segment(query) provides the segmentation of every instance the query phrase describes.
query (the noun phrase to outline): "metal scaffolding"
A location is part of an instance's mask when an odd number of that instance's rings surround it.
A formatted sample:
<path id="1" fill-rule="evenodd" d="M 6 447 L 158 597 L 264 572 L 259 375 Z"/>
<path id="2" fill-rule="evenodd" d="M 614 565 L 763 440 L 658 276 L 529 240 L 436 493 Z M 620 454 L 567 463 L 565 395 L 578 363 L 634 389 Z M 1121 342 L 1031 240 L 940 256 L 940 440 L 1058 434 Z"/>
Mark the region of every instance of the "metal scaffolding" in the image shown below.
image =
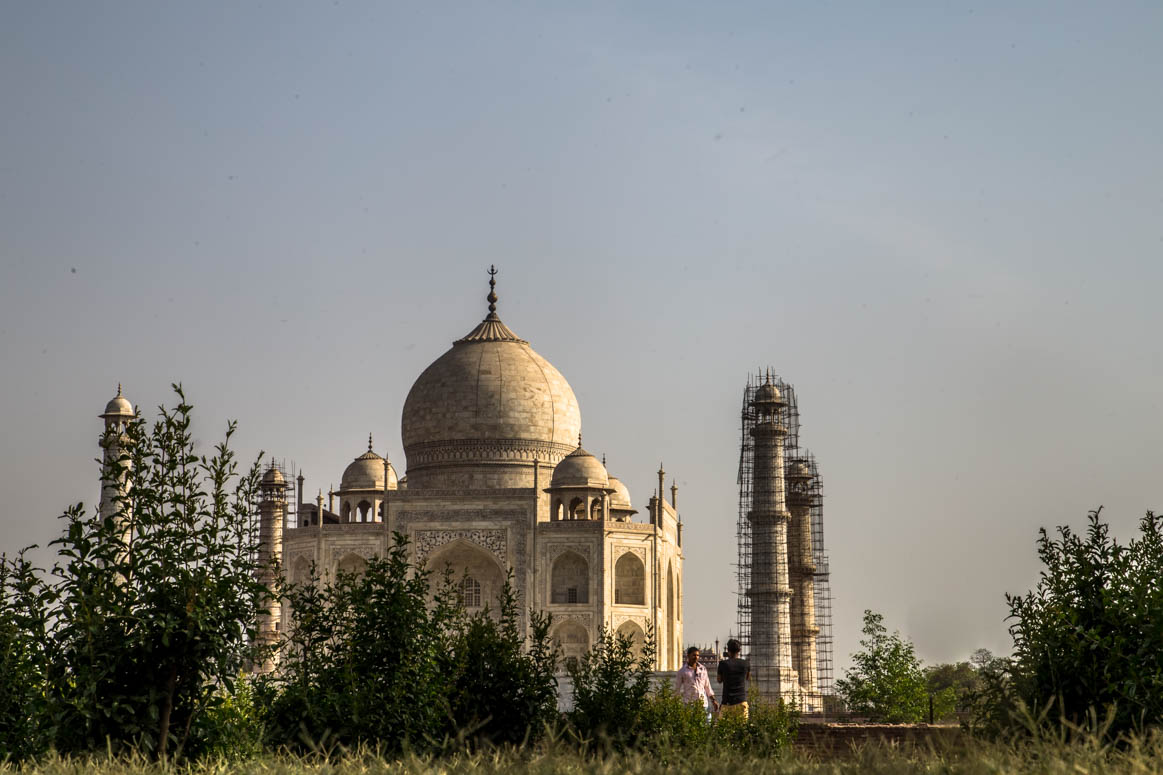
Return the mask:
<path id="1" fill-rule="evenodd" d="M 756 683 L 769 698 L 795 699 L 806 712 L 822 712 L 827 704 L 823 697 L 832 693 L 831 599 L 828 560 L 824 547 L 822 486 L 815 458 L 800 447 L 800 419 L 795 388 L 766 370 L 748 376 L 741 411 L 741 435 L 738 477 L 739 492 L 737 530 L 738 636 L 752 664 L 753 675 L 768 677 Z M 781 447 L 772 451 L 773 438 Z"/>

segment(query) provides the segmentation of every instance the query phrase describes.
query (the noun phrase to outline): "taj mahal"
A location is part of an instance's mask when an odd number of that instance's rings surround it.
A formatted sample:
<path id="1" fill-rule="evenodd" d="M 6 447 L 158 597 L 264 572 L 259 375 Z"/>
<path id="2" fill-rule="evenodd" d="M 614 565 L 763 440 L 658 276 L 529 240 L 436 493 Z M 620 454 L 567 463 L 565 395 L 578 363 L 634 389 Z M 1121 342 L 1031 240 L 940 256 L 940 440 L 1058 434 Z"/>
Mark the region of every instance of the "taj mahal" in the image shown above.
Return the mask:
<path id="1" fill-rule="evenodd" d="M 490 270 L 487 316 L 419 375 L 405 400 L 400 424 L 407 472 L 400 477 L 392 463 L 374 451 L 372 442 L 344 468 L 339 489 L 306 502 L 302 479 L 273 465 L 263 474 L 259 511 L 261 551 L 293 582 L 308 580 L 312 564 L 324 582 L 340 571 L 358 573 L 371 557 L 384 555 L 395 532 L 406 536 L 413 563 L 437 573 L 450 569 L 469 611 L 496 606 L 497 596 L 510 570 L 524 620 L 529 608 L 553 613 L 553 637 L 568 660 L 588 651 L 603 627 L 628 636 L 639 649 L 650 631 L 656 635 L 656 670 L 674 670 L 682 664 L 682 530 L 674 502 L 663 497 L 664 471 L 658 470 L 659 490 L 640 513 L 625 485 L 581 445 L 582 419 L 577 398 L 563 374 L 502 322 L 497 312 L 496 270 Z M 277 605 L 259 621 L 260 634 L 272 639 L 290 627 L 290 613 Z M 134 412 L 128 401 L 119 395 L 106 410 L 106 423 Z"/>

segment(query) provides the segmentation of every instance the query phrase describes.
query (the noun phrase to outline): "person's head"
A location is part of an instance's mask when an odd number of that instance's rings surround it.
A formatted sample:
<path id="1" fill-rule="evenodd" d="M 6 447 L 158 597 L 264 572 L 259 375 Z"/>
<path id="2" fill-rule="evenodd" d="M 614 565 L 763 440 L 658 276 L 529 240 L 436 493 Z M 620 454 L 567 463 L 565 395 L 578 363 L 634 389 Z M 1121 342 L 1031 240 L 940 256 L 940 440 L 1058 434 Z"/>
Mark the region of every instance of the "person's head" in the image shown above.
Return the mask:
<path id="1" fill-rule="evenodd" d="M 698 663 L 698 659 L 700 652 L 698 648 L 693 646 L 686 651 L 686 662 L 688 666 L 693 667 Z"/>
<path id="2" fill-rule="evenodd" d="M 727 643 L 727 652 L 729 657 L 733 658 L 737 658 L 741 651 L 741 643 L 736 639 L 730 639 Z"/>

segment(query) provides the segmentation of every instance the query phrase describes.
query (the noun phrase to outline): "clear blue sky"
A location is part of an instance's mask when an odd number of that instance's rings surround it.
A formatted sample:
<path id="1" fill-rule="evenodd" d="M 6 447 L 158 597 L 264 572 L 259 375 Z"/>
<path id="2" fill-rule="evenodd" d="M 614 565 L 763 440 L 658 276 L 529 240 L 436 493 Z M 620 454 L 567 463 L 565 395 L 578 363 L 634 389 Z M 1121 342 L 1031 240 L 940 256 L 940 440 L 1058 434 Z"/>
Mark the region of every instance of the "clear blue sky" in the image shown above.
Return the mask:
<path id="1" fill-rule="evenodd" d="M 977 646 L 1007 651 L 1003 594 L 1036 582 L 1036 527 L 1083 520 L 1087 509 L 1104 503 L 1117 533 L 1128 538 L 1143 510 L 1161 506 L 1163 169 L 1163 7 L 1157 3 L 560 3 L 514 4 L 9 2 L 0 7 L 0 388 L 6 410 L 0 428 L 0 551 L 54 538 L 65 504 L 96 499 L 97 414 L 121 380 L 130 399 L 149 408 L 167 400 L 170 381 L 186 383 L 207 445 L 236 417 L 241 452 L 269 451 L 302 465 L 311 491 L 334 482 L 369 433 L 400 464 L 399 412 L 414 377 L 484 315 L 485 267 L 498 264 L 501 317 L 569 378 L 580 401 L 587 443 L 645 504 L 660 458 L 677 479 L 687 538 L 687 638 L 708 643 L 734 624 L 735 489 L 740 391 L 748 370 L 769 364 L 798 388 L 805 440 L 824 471 L 839 663 L 856 646 L 862 609 L 878 609 L 931 660 L 963 659 Z"/>

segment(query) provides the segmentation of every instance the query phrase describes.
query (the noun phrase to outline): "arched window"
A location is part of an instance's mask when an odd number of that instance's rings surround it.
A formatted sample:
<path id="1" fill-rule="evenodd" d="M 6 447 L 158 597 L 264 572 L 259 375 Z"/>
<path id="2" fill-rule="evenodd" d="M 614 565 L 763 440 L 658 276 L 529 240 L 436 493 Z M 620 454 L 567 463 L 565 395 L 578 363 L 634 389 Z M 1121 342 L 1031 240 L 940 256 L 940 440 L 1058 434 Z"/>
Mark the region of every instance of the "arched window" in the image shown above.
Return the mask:
<path id="1" fill-rule="evenodd" d="M 459 586 L 461 601 L 465 608 L 473 609 L 481 607 L 481 584 L 471 576 L 465 576 Z"/>
<path id="2" fill-rule="evenodd" d="M 351 522 L 352 508 L 350 502 L 344 502 L 342 506 L 342 511 L 341 513 L 343 522 Z"/>
<path id="3" fill-rule="evenodd" d="M 357 506 L 360 518 L 359 522 L 367 522 L 369 521 L 368 517 L 371 509 L 371 504 L 366 500 L 361 500 Z"/>
<path id="4" fill-rule="evenodd" d="M 555 500 L 552 512 L 552 519 L 559 521 L 564 518 L 564 504 L 559 500 Z"/>
<path id="5" fill-rule="evenodd" d="M 632 552 L 627 551 L 619 558 L 615 565 L 615 604 L 622 605 L 645 605 L 644 587 L 645 571 L 643 561 Z"/>
<path id="6" fill-rule="evenodd" d="M 580 498 L 575 498 L 571 500 L 569 510 L 569 519 L 574 520 L 583 520 L 586 518 L 585 503 L 584 499 Z"/>
<path id="7" fill-rule="evenodd" d="M 591 502 L 590 515 L 590 520 L 599 521 L 603 519 L 602 502 L 600 498 L 596 498 Z"/>
<path id="8" fill-rule="evenodd" d="M 556 604 L 585 604 L 589 602 L 589 571 L 588 562 L 576 552 L 568 551 L 558 557 L 553 564 L 551 575 L 551 589 L 550 602 Z"/>
<path id="9" fill-rule="evenodd" d="M 367 564 L 365 559 L 359 555 L 354 553 L 349 553 L 342 558 L 339 562 L 337 568 L 338 572 L 354 575 L 360 575 L 366 570 Z"/>

